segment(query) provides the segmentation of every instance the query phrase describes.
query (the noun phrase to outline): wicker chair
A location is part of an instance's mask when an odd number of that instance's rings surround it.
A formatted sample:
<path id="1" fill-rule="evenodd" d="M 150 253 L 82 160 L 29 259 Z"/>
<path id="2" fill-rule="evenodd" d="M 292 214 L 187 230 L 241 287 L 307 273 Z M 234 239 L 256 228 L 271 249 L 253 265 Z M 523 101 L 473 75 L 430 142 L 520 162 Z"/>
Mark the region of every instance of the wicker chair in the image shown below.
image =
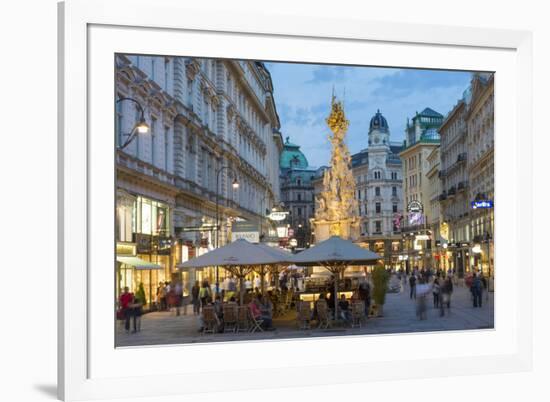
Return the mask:
<path id="1" fill-rule="evenodd" d="M 352 303 L 352 318 L 351 327 L 353 328 L 357 327 L 361 328 L 362 322 L 364 318 L 365 314 L 364 313 L 364 302 L 362 301 L 356 301 Z"/>
<path id="2" fill-rule="evenodd" d="M 238 315 L 237 311 L 238 307 L 236 304 L 223 304 L 223 317 L 224 325 L 223 332 L 236 332 L 237 328 L 238 318 L 237 320 Z"/>
<path id="3" fill-rule="evenodd" d="M 311 308 L 310 302 L 300 301 L 302 302 L 298 302 L 297 311 L 297 322 L 299 329 L 311 329 L 311 325 L 310 325 L 312 313 Z"/>
<path id="4" fill-rule="evenodd" d="M 248 306 L 244 305 L 246 306 L 238 306 L 237 311 L 237 326 L 236 331 L 239 332 L 248 332 L 249 330 L 249 310 Z"/>
<path id="5" fill-rule="evenodd" d="M 330 323 L 328 307 L 326 300 L 320 299 L 322 300 L 317 300 L 316 305 L 318 321 L 318 328 L 325 328 L 325 329 L 330 327 Z"/>
<path id="6" fill-rule="evenodd" d="M 208 333 L 213 333 L 217 332 L 219 324 L 219 320 L 218 319 L 215 311 L 214 306 L 204 306 L 203 309 L 203 334 Z"/>

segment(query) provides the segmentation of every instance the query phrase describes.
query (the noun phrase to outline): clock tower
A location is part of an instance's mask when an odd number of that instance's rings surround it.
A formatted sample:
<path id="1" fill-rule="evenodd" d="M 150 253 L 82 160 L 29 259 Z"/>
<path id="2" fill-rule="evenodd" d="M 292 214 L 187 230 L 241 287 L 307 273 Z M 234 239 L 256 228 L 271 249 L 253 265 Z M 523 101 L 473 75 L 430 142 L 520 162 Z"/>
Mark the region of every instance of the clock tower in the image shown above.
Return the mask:
<path id="1" fill-rule="evenodd" d="M 379 109 L 376 114 L 371 118 L 370 123 L 368 137 L 369 170 L 378 168 L 379 169 L 385 170 L 387 156 L 390 151 L 390 136 L 389 127 L 387 121 L 382 114 L 381 114 Z"/>

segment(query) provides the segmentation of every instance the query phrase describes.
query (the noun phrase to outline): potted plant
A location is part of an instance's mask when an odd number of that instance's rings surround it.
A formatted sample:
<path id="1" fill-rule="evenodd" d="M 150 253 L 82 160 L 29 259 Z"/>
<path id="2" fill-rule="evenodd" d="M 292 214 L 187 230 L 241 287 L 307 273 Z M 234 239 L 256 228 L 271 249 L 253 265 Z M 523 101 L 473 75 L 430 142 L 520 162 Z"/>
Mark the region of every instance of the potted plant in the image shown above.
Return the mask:
<path id="1" fill-rule="evenodd" d="M 383 316 L 383 306 L 385 302 L 385 298 L 389 279 L 389 275 L 385 268 L 381 265 L 377 265 L 372 272 L 373 288 L 373 298 L 376 305 L 377 316 Z"/>

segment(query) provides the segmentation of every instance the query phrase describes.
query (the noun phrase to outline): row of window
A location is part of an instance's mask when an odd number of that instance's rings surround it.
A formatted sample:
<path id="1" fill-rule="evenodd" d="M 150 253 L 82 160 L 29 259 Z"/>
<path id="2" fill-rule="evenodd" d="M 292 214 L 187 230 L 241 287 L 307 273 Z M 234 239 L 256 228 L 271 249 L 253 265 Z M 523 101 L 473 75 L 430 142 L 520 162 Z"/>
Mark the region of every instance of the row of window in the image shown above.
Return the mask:
<path id="1" fill-rule="evenodd" d="M 377 220 L 373 222 L 372 223 L 372 233 L 375 234 L 382 234 L 382 221 L 378 220 Z M 369 234 L 369 223 L 365 222 L 363 226 L 363 231 L 364 235 Z M 393 232 L 397 232 L 401 229 L 393 223 Z"/>
<path id="2" fill-rule="evenodd" d="M 359 200 L 368 198 L 367 197 L 367 190 L 363 191 L 363 193 L 361 189 L 357 189 L 357 199 Z M 380 198 L 381 194 L 381 188 L 377 186 L 375 188 L 375 196 Z M 392 197 L 396 197 L 398 196 L 397 192 L 397 188 L 396 186 L 392 186 Z M 362 197 L 363 194 L 363 199 Z"/>
<path id="3" fill-rule="evenodd" d="M 373 171 L 373 178 L 377 180 L 380 180 L 385 178 L 382 171 L 378 170 L 374 170 L 376 171 Z M 360 176 L 362 175 L 358 175 L 356 179 L 357 183 L 366 182 L 368 181 L 368 176 L 366 175 Z M 394 171 L 392 171 L 391 173 L 390 171 L 390 176 L 391 180 L 398 180 L 398 173 Z"/>
<path id="4" fill-rule="evenodd" d="M 367 205 L 366 203 L 362 205 L 360 203 L 359 207 L 359 215 L 367 214 Z M 381 203 L 376 201 L 375 206 L 375 213 L 378 214 L 382 213 Z M 392 213 L 397 213 L 398 211 L 398 204 L 393 202 L 392 207 Z"/>

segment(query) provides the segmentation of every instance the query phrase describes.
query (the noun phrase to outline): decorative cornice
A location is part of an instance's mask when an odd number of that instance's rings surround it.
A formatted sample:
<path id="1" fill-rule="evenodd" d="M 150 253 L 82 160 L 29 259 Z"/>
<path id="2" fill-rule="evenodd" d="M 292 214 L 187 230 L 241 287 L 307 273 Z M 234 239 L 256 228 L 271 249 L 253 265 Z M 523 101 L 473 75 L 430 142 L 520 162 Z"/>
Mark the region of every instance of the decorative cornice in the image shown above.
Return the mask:
<path id="1" fill-rule="evenodd" d="M 200 72 L 200 65 L 198 61 L 196 59 L 192 58 L 185 61 L 185 69 L 188 80 L 193 81 L 198 73 Z"/>

